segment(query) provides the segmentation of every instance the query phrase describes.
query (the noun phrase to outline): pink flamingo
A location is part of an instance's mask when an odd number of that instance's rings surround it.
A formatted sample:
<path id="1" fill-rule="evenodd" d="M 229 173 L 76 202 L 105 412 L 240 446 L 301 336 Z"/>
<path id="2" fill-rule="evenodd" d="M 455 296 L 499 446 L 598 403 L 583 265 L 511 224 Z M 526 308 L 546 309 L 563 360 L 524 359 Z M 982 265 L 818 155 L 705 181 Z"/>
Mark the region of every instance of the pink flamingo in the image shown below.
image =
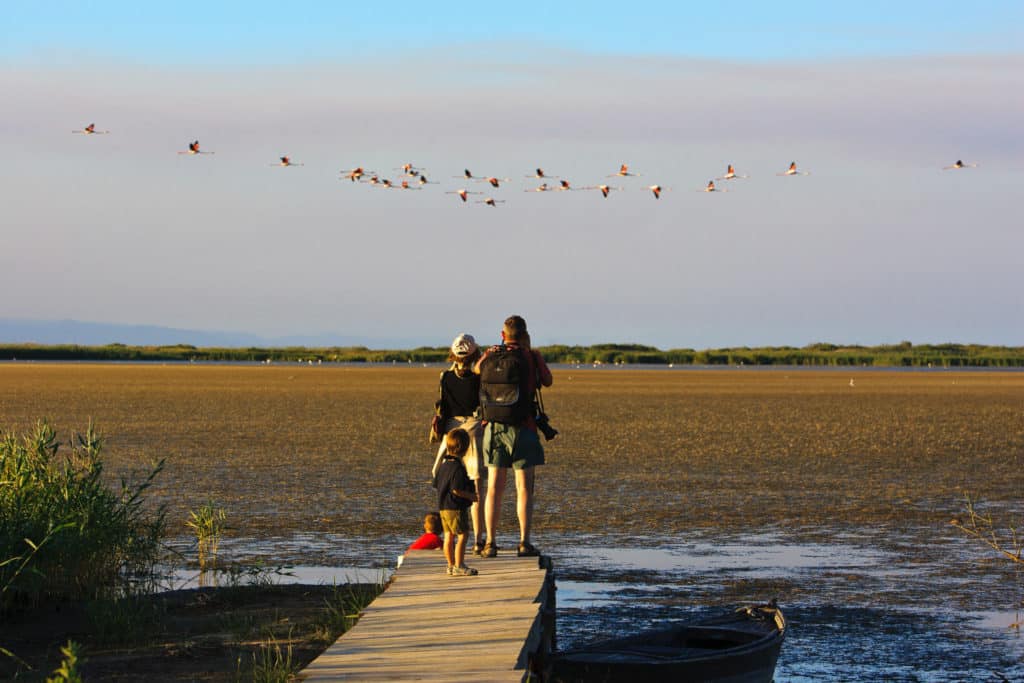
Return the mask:
<path id="1" fill-rule="evenodd" d="M 111 131 L 97 131 L 95 128 L 95 123 L 91 123 L 82 129 L 70 131 L 73 133 L 78 134 L 92 135 L 97 134 L 109 134 Z"/>
<path id="2" fill-rule="evenodd" d="M 189 144 L 187 150 L 179 151 L 178 154 L 198 155 L 203 154 L 214 154 L 216 152 L 200 151 L 200 145 L 198 140 L 196 140 Z"/>
<path id="3" fill-rule="evenodd" d="M 477 195 L 478 194 L 483 194 L 479 192 L 472 192 L 465 189 L 458 189 L 460 190 L 450 191 L 446 192 L 446 194 L 454 194 L 458 195 L 463 203 L 467 202 L 467 196 L 471 194 Z"/>

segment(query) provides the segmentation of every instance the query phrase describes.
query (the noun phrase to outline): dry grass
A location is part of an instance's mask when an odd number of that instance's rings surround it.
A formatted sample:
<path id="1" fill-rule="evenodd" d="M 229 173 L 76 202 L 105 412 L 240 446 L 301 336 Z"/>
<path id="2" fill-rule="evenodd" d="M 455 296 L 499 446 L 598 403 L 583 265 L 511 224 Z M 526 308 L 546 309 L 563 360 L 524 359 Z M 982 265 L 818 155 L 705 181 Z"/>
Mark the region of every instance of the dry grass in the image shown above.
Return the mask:
<path id="1" fill-rule="evenodd" d="M 944 524 L 961 506 L 965 490 L 981 501 L 1017 502 L 1024 468 L 1024 373 L 759 370 L 677 371 L 555 368 L 555 386 L 545 394 L 549 414 L 561 435 L 548 445 L 548 463 L 538 476 L 538 533 L 606 531 L 646 535 L 701 529 L 740 531 L 775 526 L 790 528 Z M 0 364 L 0 427 L 24 432 L 42 416 L 64 432 L 83 430 L 91 417 L 107 437 L 107 471 L 114 476 L 142 470 L 160 457 L 168 460 L 152 497 L 169 505 L 170 530 L 183 532 L 189 510 L 213 498 L 230 513 L 235 536 L 315 532 L 413 535 L 422 512 L 432 507 L 434 494 L 427 482 L 434 449 L 426 441 L 439 370 L 419 367 L 363 367 L 28 364 Z"/>

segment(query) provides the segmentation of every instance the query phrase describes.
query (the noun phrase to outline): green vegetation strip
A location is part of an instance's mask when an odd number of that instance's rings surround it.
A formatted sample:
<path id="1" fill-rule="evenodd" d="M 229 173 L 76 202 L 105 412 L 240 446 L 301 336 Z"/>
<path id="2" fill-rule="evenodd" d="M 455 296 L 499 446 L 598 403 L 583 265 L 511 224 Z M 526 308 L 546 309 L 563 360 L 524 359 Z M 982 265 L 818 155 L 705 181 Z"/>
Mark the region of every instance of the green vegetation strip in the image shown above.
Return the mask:
<path id="1" fill-rule="evenodd" d="M 920 367 L 1024 367 L 1024 348 L 975 344 L 915 344 L 903 342 L 895 345 L 864 346 L 817 343 L 802 347 L 741 347 L 699 350 L 683 348 L 667 350 L 636 344 L 601 344 L 589 346 L 552 345 L 538 348 L 551 363 L 678 365 L 729 365 Z M 203 348 L 183 344 L 171 346 L 130 346 L 119 344 L 100 346 L 14 344 L 0 344 L 0 359 L 86 361 L 204 361 L 264 362 L 437 363 L 447 360 L 448 349 L 444 347 L 421 347 L 409 350 L 373 350 L 365 347 Z"/>

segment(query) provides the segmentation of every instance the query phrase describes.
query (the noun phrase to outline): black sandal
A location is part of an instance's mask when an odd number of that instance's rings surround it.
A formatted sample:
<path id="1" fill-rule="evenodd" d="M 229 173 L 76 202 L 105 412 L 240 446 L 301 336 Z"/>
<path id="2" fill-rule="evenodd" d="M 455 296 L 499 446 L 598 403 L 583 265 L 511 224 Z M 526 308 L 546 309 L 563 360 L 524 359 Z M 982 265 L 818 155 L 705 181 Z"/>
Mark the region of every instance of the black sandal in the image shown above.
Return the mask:
<path id="1" fill-rule="evenodd" d="M 537 557 L 541 555 L 540 551 L 538 549 L 528 542 L 524 542 L 519 544 L 517 552 L 517 557 Z"/>

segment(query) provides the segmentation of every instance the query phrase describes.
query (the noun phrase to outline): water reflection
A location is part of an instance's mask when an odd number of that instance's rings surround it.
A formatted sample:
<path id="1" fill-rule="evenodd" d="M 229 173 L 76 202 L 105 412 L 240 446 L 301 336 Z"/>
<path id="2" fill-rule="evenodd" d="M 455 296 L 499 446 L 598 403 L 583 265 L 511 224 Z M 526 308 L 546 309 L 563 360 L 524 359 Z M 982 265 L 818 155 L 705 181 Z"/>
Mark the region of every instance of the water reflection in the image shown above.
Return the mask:
<path id="1" fill-rule="evenodd" d="M 163 588 L 172 590 L 207 587 L 224 587 L 263 584 L 268 585 L 287 585 L 296 584 L 319 585 L 341 585 L 349 583 L 375 584 L 385 582 L 393 571 L 381 568 L 313 566 L 296 566 L 286 565 L 271 567 L 260 565 L 198 570 L 192 569 L 169 568 L 161 573 Z"/>

